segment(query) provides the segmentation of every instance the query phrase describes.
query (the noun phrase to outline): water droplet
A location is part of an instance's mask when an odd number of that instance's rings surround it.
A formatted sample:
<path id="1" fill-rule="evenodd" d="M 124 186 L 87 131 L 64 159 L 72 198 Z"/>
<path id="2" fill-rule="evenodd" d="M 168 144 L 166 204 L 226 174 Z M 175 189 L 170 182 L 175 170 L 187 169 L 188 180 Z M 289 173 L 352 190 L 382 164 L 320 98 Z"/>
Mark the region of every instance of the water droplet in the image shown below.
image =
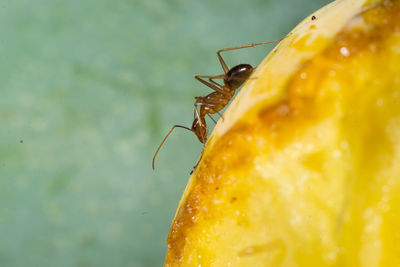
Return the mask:
<path id="1" fill-rule="evenodd" d="M 341 47 L 340 49 L 340 53 L 344 56 L 346 57 L 350 56 L 350 52 L 347 47 Z"/>

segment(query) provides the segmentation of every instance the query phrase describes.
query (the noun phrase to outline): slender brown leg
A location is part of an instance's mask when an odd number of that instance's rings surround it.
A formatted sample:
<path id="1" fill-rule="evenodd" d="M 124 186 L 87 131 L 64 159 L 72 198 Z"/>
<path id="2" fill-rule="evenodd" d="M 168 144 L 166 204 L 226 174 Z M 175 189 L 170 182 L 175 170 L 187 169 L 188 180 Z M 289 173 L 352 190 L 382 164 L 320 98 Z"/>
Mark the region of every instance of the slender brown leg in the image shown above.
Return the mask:
<path id="1" fill-rule="evenodd" d="M 179 125 L 174 125 L 165 137 L 157 149 L 153 157 L 152 163 L 152 167 L 154 171 L 155 165 L 155 159 L 160 149 L 166 140 L 174 129 L 178 127 L 181 128 L 188 130 L 193 132 L 193 130 L 187 127 Z"/>
<path id="2" fill-rule="evenodd" d="M 237 46 L 229 48 L 222 49 L 218 51 L 217 50 L 217 55 L 223 69 L 225 74 L 228 73 L 229 69 L 222 57 L 221 54 L 223 52 L 228 51 L 245 48 L 258 46 L 259 45 L 277 43 L 284 39 L 282 37 L 282 39 L 275 41 L 265 42 L 248 44 L 246 45 Z"/>
<path id="3" fill-rule="evenodd" d="M 225 99 L 204 99 L 204 97 L 195 97 L 197 105 L 203 106 L 214 107 L 214 108 L 223 105 L 222 109 L 227 103 Z"/>
<path id="4" fill-rule="evenodd" d="M 220 84 L 213 80 L 214 79 L 216 78 L 209 78 L 209 81 L 215 85 L 220 87 L 224 88 L 224 92 L 226 90 L 224 86 Z"/>
<path id="5" fill-rule="evenodd" d="M 216 91 L 221 93 L 224 94 L 226 93 L 225 90 L 222 86 L 215 82 L 214 81 L 211 83 L 202 79 L 203 78 L 210 78 L 210 79 L 214 78 L 214 79 L 218 78 L 222 78 L 225 76 L 223 75 L 212 76 L 200 75 L 196 75 L 195 78 L 202 83 Z"/>
<path id="6" fill-rule="evenodd" d="M 190 173 L 190 175 L 195 171 L 202 158 L 204 152 L 205 146 L 205 144 L 203 144 L 203 148 L 201 152 L 200 156 L 198 160 L 193 168 L 193 169 Z"/>
<path id="7" fill-rule="evenodd" d="M 224 51 L 219 50 L 217 53 L 218 58 L 223 69 L 225 74 L 227 74 L 229 71 L 229 69 L 225 62 L 220 54 L 220 53 Z"/>
<path id="8" fill-rule="evenodd" d="M 209 114 L 207 114 L 212 120 L 216 125 L 217 123 L 213 117 Z"/>
<path id="9" fill-rule="evenodd" d="M 276 43 L 278 43 L 284 39 L 282 37 L 282 39 L 275 41 L 265 42 L 257 43 L 253 43 L 245 45 L 238 46 L 222 49 L 217 52 L 217 54 L 220 54 L 222 52 L 234 50 L 245 48 L 254 47 L 260 45 Z"/>
<path id="10" fill-rule="evenodd" d="M 221 115 L 218 111 L 216 113 L 220 116 L 223 121 L 224 119 L 223 115 Z"/>
<path id="11" fill-rule="evenodd" d="M 222 114 L 218 111 L 214 112 L 216 113 L 220 116 L 223 121 L 224 119 L 224 118 Z M 210 114 L 206 114 L 213 120 L 216 124 L 216 121 L 212 118 Z"/>

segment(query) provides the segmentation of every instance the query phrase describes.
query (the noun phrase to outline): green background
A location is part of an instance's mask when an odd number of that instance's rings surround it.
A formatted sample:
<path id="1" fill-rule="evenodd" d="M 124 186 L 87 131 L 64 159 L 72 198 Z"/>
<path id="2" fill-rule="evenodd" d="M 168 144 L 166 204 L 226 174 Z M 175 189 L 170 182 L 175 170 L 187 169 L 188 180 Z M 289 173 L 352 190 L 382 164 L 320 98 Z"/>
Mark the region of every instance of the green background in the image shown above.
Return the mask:
<path id="1" fill-rule="evenodd" d="M 221 74 L 221 69 L 215 53 L 218 49 L 249 43 L 276 40 L 281 38 L 306 16 L 330 1 L 324 0 L 253 0 L 239 1 L 151 0 L 108 0 L 67 1 L 49 0 L 8 0 L 0 2 L 0 252 L 0 266 L 162 266 L 166 251 L 166 239 L 179 199 L 202 147 L 193 134 L 180 129 L 173 134 L 161 151 L 157 159 L 155 172 L 151 170 L 151 159 L 157 146 L 171 126 L 176 123 L 190 126 L 193 115 L 193 96 L 206 94 L 211 91 L 193 79 L 194 74 Z M 228 64 L 249 63 L 256 65 L 263 59 L 272 45 L 225 53 Z"/>

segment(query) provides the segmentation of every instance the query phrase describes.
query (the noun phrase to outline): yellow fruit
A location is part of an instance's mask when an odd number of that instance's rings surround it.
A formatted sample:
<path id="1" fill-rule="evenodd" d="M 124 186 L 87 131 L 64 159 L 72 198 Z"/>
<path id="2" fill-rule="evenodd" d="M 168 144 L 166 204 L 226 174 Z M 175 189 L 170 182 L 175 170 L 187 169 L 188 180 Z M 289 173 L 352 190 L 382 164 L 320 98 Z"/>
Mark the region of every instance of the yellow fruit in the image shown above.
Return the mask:
<path id="1" fill-rule="evenodd" d="M 165 266 L 400 266 L 400 1 L 339 0 L 330 4 L 307 18 L 288 35 L 256 70 L 225 113 L 213 132 L 205 150 L 203 159 L 187 185 L 169 234 Z"/>

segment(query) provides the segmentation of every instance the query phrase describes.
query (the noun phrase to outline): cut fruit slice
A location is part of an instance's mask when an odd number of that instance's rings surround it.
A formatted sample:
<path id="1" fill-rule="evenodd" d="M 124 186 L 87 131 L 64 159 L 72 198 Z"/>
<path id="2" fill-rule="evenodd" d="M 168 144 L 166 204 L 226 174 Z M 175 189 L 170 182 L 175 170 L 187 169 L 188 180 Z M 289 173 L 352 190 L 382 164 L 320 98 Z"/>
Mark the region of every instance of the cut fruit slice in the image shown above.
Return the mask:
<path id="1" fill-rule="evenodd" d="M 288 35 L 268 56 L 241 90 L 214 130 L 206 147 L 202 161 L 188 183 L 169 234 L 167 255 L 165 266 L 400 266 L 400 20 L 400 1 L 341 0 L 332 3 L 307 18 Z"/>

